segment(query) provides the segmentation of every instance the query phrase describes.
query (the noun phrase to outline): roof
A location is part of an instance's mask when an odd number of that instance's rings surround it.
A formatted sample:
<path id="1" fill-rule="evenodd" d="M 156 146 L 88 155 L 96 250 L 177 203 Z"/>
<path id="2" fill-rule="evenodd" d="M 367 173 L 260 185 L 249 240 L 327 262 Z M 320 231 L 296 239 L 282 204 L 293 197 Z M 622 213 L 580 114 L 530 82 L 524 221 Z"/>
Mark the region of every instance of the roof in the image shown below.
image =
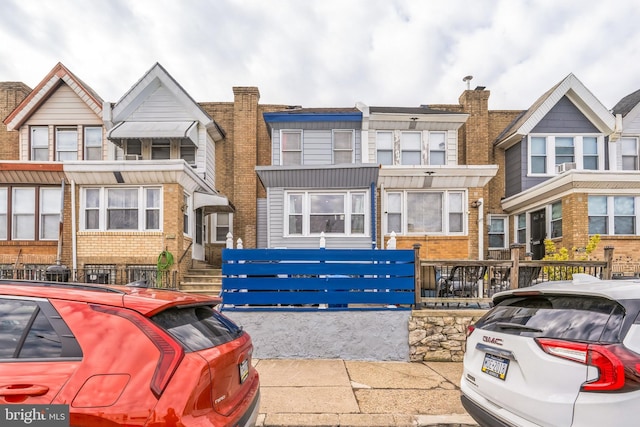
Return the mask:
<path id="1" fill-rule="evenodd" d="M 622 98 L 613 108 L 612 113 L 616 115 L 621 114 L 624 118 L 640 101 L 640 89 Z"/>
<path id="2" fill-rule="evenodd" d="M 497 138 L 494 144 L 507 148 L 521 140 L 524 136 L 528 135 L 555 105 L 565 96 L 602 132 L 608 134 L 612 133 L 615 128 L 615 118 L 607 109 L 573 74 L 570 74 L 561 81 L 555 85 L 536 100 L 528 110 L 522 112 Z"/>
<path id="3" fill-rule="evenodd" d="M 369 113 L 398 114 L 460 114 L 467 115 L 463 113 L 443 110 L 433 109 L 425 105 L 418 107 L 379 107 L 373 106 L 369 107 Z"/>
<path id="4" fill-rule="evenodd" d="M 256 173 L 265 188 L 366 188 L 377 182 L 379 169 L 378 164 L 351 164 L 347 165 L 306 165 L 284 166 L 256 166 Z"/>
<path id="5" fill-rule="evenodd" d="M 35 113 L 38 109 L 58 88 L 62 84 L 67 84 L 87 105 L 97 116 L 102 117 L 102 111 L 103 101 L 95 91 L 72 73 L 61 63 L 58 63 L 47 75 L 14 110 L 4 121 L 8 130 L 14 130 L 20 127 L 31 115 Z"/>
<path id="6" fill-rule="evenodd" d="M 263 117 L 266 123 L 287 122 L 308 122 L 331 121 L 356 121 L 358 122 L 362 120 L 362 112 L 353 107 L 343 108 L 299 108 L 295 108 L 279 111 L 263 113 Z"/>

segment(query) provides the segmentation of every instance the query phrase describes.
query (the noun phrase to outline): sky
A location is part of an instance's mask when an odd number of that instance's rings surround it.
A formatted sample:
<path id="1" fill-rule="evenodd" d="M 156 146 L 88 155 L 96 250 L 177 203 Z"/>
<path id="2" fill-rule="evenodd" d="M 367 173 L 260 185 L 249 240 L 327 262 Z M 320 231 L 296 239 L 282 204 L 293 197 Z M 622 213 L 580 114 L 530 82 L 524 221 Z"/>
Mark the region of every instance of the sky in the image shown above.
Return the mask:
<path id="1" fill-rule="evenodd" d="M 413 107 L 425 104 L 457 104 L 463 89 L 483 86 L 490 90 L 489 109 L 526 110 L 537 98 L 572 72 L 609 110 L 623 97 L 640 89 L 640 8 L 634 0 L 203 0 L 0 0 L 0 81 L 21 81 L 33 89 L 59 61 L 107 101 L 116 102 L 157 62 L 198 102 L 231 102 L 234 86 L 258 86 L 261 104 L 300 105 L 304 107 L 353 107 L 358 101 L 371 106 Z M 468 84 L 462 79 L 469 75 L 474 77 Z"/>

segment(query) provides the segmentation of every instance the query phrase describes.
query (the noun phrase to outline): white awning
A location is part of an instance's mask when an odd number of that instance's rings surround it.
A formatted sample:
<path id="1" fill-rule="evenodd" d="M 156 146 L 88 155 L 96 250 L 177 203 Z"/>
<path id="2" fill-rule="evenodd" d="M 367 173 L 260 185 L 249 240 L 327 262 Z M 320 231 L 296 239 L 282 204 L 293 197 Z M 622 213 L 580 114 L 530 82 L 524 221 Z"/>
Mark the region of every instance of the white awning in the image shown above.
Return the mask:
<path id="1" fill-rule="evenodd" d="M 229 201 L 227 197 L 218 194 L 206 193 L 196 191 L 194 194 L 194 209 L 204 208 L 204 214 L 208 214 L 222 212 L 234 212 L 235 210 L 234 206 Z"/>
<path id="2" fill-rule="evenodd" d="M 108 139 L 130 139 L 153 138 L 188 138 L 198 147 L 197 121 L 180 121 L 158 122 L 129 122 L 125 121 L 120 123 L 108 132 Z"/>

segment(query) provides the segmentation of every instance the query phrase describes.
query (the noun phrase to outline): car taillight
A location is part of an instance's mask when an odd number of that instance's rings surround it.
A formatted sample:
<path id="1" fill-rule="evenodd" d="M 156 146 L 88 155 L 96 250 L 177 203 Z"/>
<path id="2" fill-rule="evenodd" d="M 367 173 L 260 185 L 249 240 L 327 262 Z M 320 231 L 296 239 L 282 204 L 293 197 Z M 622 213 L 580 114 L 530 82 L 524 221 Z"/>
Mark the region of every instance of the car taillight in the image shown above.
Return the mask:
<path id="1" fill-rule="evenodd" d="M 140 314 L 129 310 L 115 307 L 107 307 L 96 305 L 91 305 L 92 309 L 104 313 L 118 316 L 127 319 L 142 331 L 158 349 L 160 353 L 159 359 L 151 381 L 151 389 L 157 399 L 162 394 L 173 374 L 184 357 L 184 351 L 180 344 L 175 341 L 170 335 Z"/>
<path id="2" fill-rule="evenodd" d="M 473 325 L 469 325 L 468 327 L 467 325 L 466 336 L 467 338 L 474 332 L 475 328 L 475 326 Z"/>
<path id="3" fill-rule="evenodd" d="M 535 338 L 537 344 L 548 354 L 591 366 L 597 367 L 599 373 L 598 378 L 583 384 L 580 390 L 590 392 L 625 392 L 640 389 L 640 356 L 626 348 L 621 344 L 593 344 L 574 342 L 543 338 Z"/>

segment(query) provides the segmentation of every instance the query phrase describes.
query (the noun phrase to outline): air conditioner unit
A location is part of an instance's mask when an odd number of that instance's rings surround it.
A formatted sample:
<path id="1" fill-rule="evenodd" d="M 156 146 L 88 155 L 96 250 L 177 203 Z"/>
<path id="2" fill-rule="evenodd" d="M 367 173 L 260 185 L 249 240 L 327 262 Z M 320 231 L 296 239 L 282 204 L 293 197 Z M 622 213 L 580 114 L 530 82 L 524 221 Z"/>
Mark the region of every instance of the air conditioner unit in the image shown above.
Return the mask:
<path id="1" fill-rule="evenodd" d="M 141 155 L 133 154 L 126 154 L 125 156 L 125 160 L 141 160 L 142 158 L 142 156 Z"/>
<path id="2" fill-rule="evenodd" d="M 567 162 L 556 165 L 556 173 L 563 173 L 569 170 L 575 169 L 576 167 L 576 163 L 574 162 Z"/>

